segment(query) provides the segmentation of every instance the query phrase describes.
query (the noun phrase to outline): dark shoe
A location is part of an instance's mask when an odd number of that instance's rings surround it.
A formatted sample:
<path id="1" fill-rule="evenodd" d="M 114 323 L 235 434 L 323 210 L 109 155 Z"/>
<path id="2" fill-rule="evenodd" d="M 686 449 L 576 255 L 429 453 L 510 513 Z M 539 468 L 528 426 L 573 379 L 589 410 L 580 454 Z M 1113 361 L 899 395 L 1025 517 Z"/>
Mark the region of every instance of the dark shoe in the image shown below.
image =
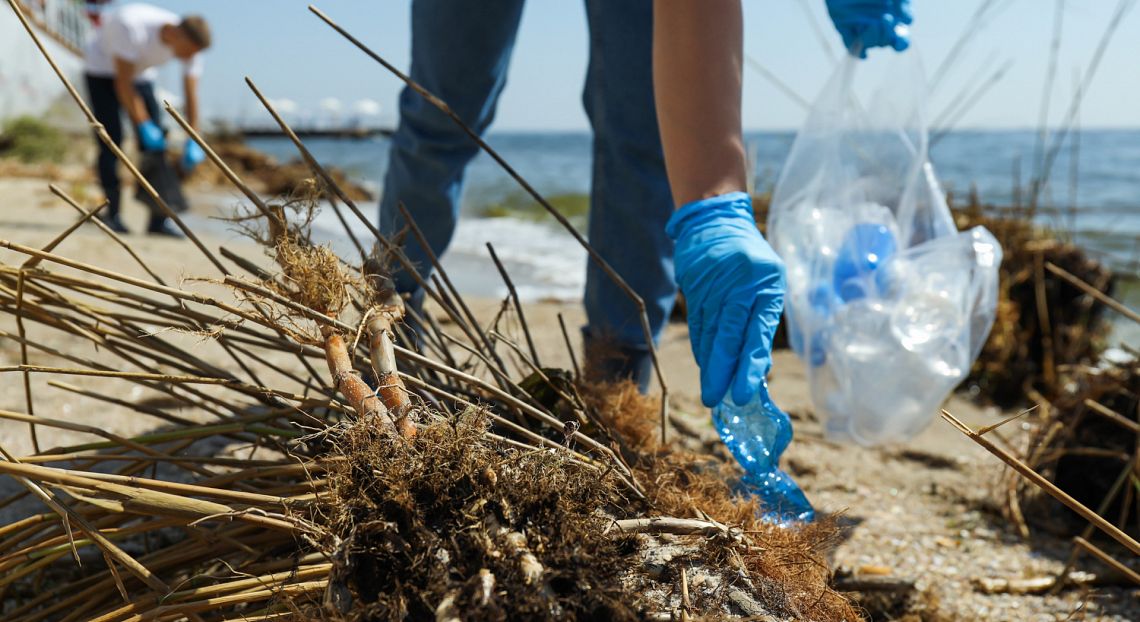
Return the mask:
<path id="1" fill-rule="evenodd" d="M 112 231 L 119 234 L 128 234 L 130 233 L 128 229 L 121 220 L 118 215 L 110 216 L 104 216 L 97 216 L 102 223 Z"/>
<path id="2" fill-rule="evenodd" d="M 180 239 L 185 238 L 185 235 L 176 227 L 172 223 L 169 218 L 164 218 L 158 221 L 152 221 L 147 230 L 148 234 Z"/>
<path id="3" fill-rule="evenodd" d="M 632 347 L 619 344 L 610 339 L 596 337 L 591 334 L 588 328 L 582 328 L 585 359 L 585 374 L 588 381 L 608 383 L 627 381 L 632 381 L 643 395 L 647 393 L 650 382 L 654 375 L 651 355 L 647 347 Z"/>

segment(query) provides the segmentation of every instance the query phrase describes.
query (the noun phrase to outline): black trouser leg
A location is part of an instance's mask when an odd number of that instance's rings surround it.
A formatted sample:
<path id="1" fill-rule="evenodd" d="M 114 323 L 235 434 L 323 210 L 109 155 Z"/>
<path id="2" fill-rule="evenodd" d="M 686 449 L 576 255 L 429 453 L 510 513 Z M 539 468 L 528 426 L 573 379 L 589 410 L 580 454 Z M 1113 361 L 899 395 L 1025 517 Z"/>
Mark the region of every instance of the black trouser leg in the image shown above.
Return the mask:
<path id="1" fill-rule="evenodd" d="M 135 84 L 135 88 L 142 100 L 149 116 L 153 120 L 161 126 L 159 122 L 161 115 L 154 92 L 154 85 L 150 82 L 139 82 Z M 163 226 L 166 216 L 152 207 L 148 229 L 152 231 Z"/>
<path id="2" fill-rule="evenodd" d="M 85 76 L 91 108 L 95 117 L 104 127 L 114 144 L 121 147 L 123 138 L 122 109 L 115 90 L 113 78 L 88 75 Z M 107 216 L 113 218 L 118 217 L 121 204 L 121 185 L 117 170 L 117 159 L 113 151 L 96 136 L 98 155 L 96 165 L 98 176 L 108 202 Z M 148 114 L 157 123 L 160 118 L 160 111 L 155 97 L 153 84 L 149 82 L 137 82 L 134 86 L 141 97 Z M 152 221 L 162 222 L 162 215 L 152 215 Z"/>
<path id="3" fill-rule="evenodd" d="M 113 78 L 85 75 L 91 108 L 96 120 L 101 123 L 115 145 L 121 145 L 123 136 L 121 117 L 121 110 L 115 90 Z M 121 187 L 117 172 L 117 160 L 112 150 L 96 136 L 98 151 L 96 167 L 100 182 L 108 202 L 106 213 L 109 218 L 117 218 L 120 210 L 121 196 Z"/>

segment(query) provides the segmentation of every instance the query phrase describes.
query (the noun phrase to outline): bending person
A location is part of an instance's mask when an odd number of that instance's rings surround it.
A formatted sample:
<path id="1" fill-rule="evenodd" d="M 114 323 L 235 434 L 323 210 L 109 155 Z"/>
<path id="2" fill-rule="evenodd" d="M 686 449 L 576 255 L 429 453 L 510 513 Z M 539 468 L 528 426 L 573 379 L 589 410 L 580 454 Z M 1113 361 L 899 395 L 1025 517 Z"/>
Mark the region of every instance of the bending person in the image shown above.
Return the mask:
<path id="1" fill-rule="evenodd" d="M 211 45 L 210 31 L 205 20 L 197 16 L 182 18 L 164 9 L 144 4 L 129 4 L 101 14 L 101 24 L 94 32 L 85 49 L 85 78 L 92 111 L 116 145 L 121 145 L 123 138 L 122 114 L 124 110 L 135 130 L 139 150 L 164 153 L 166 147 L 165 130 L 159 122 L 160 110 L 155 97 L 153 79 L 156 68 L 176 58 L 182 61 L 186 116 L 193 127 L 198 128 L 197 86 L 203 64 L 199 53 Z M 121 219 L 121 185 L 118 175 L 118 162 L 113 152 L 98 139 L 97 173 L 109 205 L 100 219 L 117 233 L 129 232 Z M 152 213 L 147 229 L 148 233 L 178 237 L 182 235 L 163 214 Z M 182 169 L 188 172 L 204 160 L 204 150 L 195 142 L 187 139 L 182 156 Z"/>

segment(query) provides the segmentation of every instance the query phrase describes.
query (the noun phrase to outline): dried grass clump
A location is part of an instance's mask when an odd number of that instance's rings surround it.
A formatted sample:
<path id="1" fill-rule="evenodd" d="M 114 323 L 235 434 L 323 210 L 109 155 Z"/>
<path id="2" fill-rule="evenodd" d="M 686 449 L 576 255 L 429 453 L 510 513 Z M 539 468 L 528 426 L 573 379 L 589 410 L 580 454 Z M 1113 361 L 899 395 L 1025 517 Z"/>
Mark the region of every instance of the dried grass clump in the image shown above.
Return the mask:
<path id="1" fill-rule="evenodd" d="M 451 419 L 441 419 L 423 428 L 412 443 L 397 441 L 368 425 L 355 425 L 338 438 L 336 451 L 344 457 L 330 473 L 332 504 L 329 525 L 337 543 L 332 583 L 348 621 L 427 619 L 509 620 L 543 618 L 637 620 L 639 596 L 623 586 L 618 575 L 631 563 L 632 537 L 604 533 L 613 520 L 607 516 L 622 502 L 612 481 L 566 459 L 567 454 L 554 450 L 521 450 L 485 437 L 491 423 L 481 410 L 470 409 Z"/>
<path id="2" fill-rule="evenodd" d="M 813 523 L 792 528 L 781 528 L 762 521 L 759 501 L 753 497 L 744 497 L 732 490 L 732 482 L 741 476 L 735 463 L 681 449 L 675 444 L 661 445 L 653 422 L 657 407 L 653 399 L 640 395 L 633 384 L 598 386 L 588 394 L 602 419 L 627 441 L 637 454 L 632 465 L 640 480 L 646 483 L 648 502 L 654 512 L 672 516 L 705 518 L 738 530 L 749 540 L 745 546 L 730 546 L 721 540 L 711 539 L 706 542 L 704 562 L 714 567 L 735 569 L 771 612 L 799 619 L 828 620 L 853 620 L 859 618 L 848 599 L 830 587 L 831 571 L 825 555 L 838 544 L 839 530 L 833 517 L 823 517 Z M 708 607 L 724 606 L 725 593 L 703 604 Z"/>
<path id="3" fill-rule="evenodd" d="M 955 213 L 957 225 L 963 229 L 981 224 L 992 232 L 1003 248 L 1003 261 L 999 271 L 999 303 L 993 328 L 965 383 L 979 397 L 1007 408 L 1023 403 L 1028 388 L 1048 397 L 1058 395 L 1065 387 L 1058 367 L 1069 364 L 1086 364 L 1095 361 L 1102 348 L 1108 325 L 1104 318 L 1105 305 L 1044 267 L 1051 262 L 1108 295 L 1112 294 L 1116 278 L 1110 269 L 1073 244 L 1067 243 L 1023 217 L 997 215 L 993 209 L 980 205 L 973 196 L 971 204 Z"/>
<path id="4" fill-rule="evenodd" d="M 61 163 L 68 151 L 69 141 L 67 136 L 56 127 L 40 118 L 24 115 L 6 121 L 0 130 L 0 158 L 13 158 L 27 164 L 43 162 Z"/>
<path id="5" fill-rule="evenodd" d="M 290 299 L 302 305 L 327 314 L 336 315 L 343 311 L 350 301 L 346 285 L 352 281 L 342 268 L 340 260 L 329 246 L 301 245 L 294 238 L 282 237 L 274 248 L 275 260 L 282 269 L 282 281 L 276 286 Z"/>

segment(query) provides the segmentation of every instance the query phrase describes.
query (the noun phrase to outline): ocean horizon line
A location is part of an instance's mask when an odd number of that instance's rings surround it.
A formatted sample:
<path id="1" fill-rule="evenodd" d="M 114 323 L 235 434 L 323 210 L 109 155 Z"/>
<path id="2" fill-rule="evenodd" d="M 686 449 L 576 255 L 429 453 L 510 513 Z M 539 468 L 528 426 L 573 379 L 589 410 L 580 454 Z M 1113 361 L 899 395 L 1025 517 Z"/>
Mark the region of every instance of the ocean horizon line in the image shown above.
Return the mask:
<path id="1" fill-rule="evenodd" d="M 492 128 L 487 134 L 488 138 L 500 135 L 514 136 L 527 135 L 555 135 L 578 136 L 590 134 L 591 130 L 587 128 L 553 128 L 549 129 L 537 128 L 508 128 L 498 129 Z M 968 126 L 948 130 L 952 134 L 987 133 L 1010 133 L 1037 132 L 1040 128 L 1033 126 L 1010 126 L 1006 127 Z M 1140 132 L 1140 124 L 1133 126 L 1112 126 L 1082 125 L 1078 131 L 1082 133 L 1130 132 Z M 790 135 L 795 134 L 799 128 L 744 128 L 743 133 L 748 134 L 777 134 Z M 1051 133 L 1067 129 L 1061 126 L 1051 126 L 1046 129 Z M 1067 131 L 1074 131 L 1071 127 Z"/>

